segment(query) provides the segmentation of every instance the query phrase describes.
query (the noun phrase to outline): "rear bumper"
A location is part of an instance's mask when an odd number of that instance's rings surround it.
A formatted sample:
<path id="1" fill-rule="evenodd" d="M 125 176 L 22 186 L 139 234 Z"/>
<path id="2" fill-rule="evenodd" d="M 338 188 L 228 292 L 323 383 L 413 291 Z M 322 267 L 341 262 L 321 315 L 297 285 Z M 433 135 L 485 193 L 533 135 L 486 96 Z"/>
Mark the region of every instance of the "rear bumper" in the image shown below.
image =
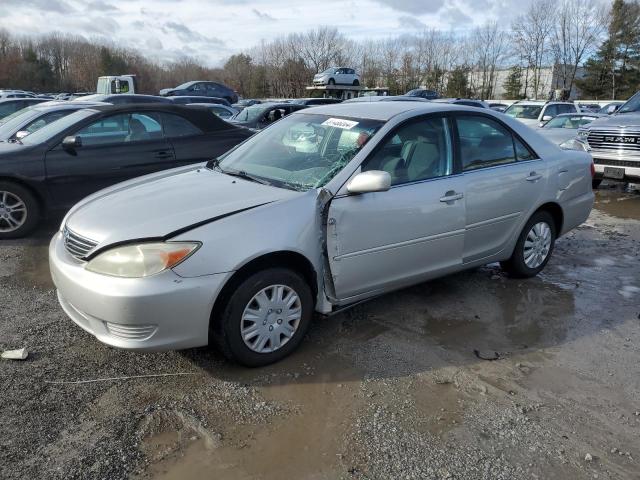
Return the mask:
<path id="1" fill-rule="evenodd" d="M 64 248 L 60 232 L 52 239 L 49 250 L 49 259 L 52 278 L 56 287 L 60 305 L 67 315 L 79 326 L 102 342 L 111 346 L 125 349 L 155 351 L 181 349 L 208 345 L 209 321 L 215 299 L 229 274 L 210 275 L 192 278 L 182 278 L 172 271 L 166 271 L 148 278 L 130 279 L 106 276 L 87 271 L 82 264 L 69 255 Z"/>
<path id="2" fill-rule="evenodd" d="M 592 190 L 591 190 L 584 194 L 567 201 L 562 205 L 563 211 L 563 225 L 562 230 L 558 236 L 562 235 L 577 227 L 586 221 L 590 214 L 594 203 L 595 196 Z"/>

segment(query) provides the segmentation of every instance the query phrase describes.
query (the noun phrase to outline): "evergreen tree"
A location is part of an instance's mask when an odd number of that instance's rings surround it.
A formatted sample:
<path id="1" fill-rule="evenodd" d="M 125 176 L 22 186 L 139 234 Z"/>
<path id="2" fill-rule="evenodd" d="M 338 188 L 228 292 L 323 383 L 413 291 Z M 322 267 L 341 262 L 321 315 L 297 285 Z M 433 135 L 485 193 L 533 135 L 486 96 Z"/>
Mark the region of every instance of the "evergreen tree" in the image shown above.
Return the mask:
<path id="1" fill-rule="evenodd" d="M 516 100 L 524 98 L 521 93 L 522 89 L 522 68 L 516 65 L 511 68 L 509 74 L 507 78 L 503 84 L 505 91 L 505 98 Z"/>

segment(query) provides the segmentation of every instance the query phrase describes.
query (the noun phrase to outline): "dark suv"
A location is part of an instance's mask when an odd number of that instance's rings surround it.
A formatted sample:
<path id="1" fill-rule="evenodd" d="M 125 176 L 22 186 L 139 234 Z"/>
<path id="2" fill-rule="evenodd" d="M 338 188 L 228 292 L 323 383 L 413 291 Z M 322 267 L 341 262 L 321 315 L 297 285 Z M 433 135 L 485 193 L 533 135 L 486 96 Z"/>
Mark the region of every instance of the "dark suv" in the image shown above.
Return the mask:
<path id="1" fill-rule="evenodd" d="M 178 86 L 174 88 L 163 89 L 159 92 L 161 96 L 193 96 L 216 97 L 224 98 L 231 104 L 238 102 L 238 96 L 236 92 L 227 86 L 220 83 L 209 81 L 191 81 Z"/>

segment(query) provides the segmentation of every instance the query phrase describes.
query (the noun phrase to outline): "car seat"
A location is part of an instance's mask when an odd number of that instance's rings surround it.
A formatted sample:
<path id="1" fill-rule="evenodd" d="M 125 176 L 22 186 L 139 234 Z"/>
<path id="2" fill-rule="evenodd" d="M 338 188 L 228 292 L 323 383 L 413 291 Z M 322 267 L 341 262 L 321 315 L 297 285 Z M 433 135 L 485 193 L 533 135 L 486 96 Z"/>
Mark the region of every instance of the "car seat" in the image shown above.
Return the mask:
<path id="1" fill-rule="evenodd" d="M 125 142 L 143 141 L 151 138 L 145 127 L 143 123 L 139 119 L 133 118 L 129 122 L 129 134 L 125 138 Z"/>

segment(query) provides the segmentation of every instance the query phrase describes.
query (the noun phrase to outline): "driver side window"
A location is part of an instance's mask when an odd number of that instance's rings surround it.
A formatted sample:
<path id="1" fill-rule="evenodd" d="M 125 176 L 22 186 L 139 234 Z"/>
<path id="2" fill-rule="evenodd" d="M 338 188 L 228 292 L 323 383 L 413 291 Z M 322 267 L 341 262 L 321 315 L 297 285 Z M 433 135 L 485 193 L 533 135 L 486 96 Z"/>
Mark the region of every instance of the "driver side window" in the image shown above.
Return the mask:
<path id="1" fill-rule="evenodd" d="M 451 174 L 453 170 L 453 160 L 450 131 L 447 119 L 442 117 L 437 117 L 418 120 L 402 126 L 378 148 L 376 152 L 362 164 L 362 171 L 381 170 L 388 172 L 391 176 L 391 185 L 397 185 L 446 176 Z"/>

